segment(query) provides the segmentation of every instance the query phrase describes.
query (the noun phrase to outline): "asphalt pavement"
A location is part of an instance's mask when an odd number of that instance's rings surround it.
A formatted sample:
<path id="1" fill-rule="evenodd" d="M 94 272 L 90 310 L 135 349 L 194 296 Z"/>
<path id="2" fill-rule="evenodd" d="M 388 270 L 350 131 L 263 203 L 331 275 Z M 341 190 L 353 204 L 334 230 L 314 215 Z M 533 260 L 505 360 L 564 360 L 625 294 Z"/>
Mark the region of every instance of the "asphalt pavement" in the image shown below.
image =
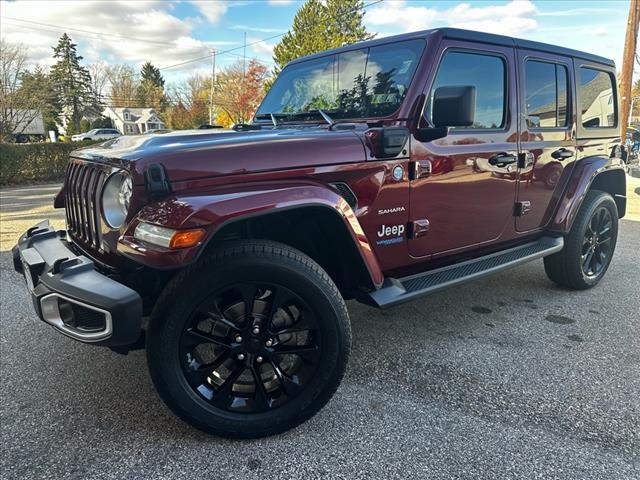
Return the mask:
<path id="1" fill-rule="evenodd" d="M 33 223 L 48 215 L 47 203 L 56 188 L 39 187 L 19 194 L 4 190 L 0 271 L 0 405 L 1 439 L 0 479 L 118 479 L 149 478 L 176 479 L 274 479 L 359 478 L 392 479 L 499 478 L 640 479 L 640 221 L 622 220 L 617 252 L 606 278 L 594 289 L 578 293 L 557 288 L 546 278 L 541 261 L 383 312 L 350 301 L 349 305 L 354 343 L 347 376 L 333 399 L 316 417 L 294 430 L 271 438 L 249 441 L 232 441 L 205 435 L 175 418 L 158 398 L 147 372 L 144 351 L 122 356 L 105 349 L 83 345 L 58 334 L 35 317 L 23 280 L 12 270 L 8 238 L 22 227 L 22 222 Z"/>

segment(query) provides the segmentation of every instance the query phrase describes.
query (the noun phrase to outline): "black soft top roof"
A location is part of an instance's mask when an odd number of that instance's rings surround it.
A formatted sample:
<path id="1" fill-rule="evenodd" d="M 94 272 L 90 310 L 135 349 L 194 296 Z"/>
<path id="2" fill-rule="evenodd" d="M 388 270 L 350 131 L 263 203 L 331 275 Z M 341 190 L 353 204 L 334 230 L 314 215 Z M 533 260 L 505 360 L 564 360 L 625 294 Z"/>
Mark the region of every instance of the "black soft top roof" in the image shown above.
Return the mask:
<path id="1" fill-rule="evenodd" d="M 548 44 L 506 36 L 453 28 L 440 28 L 385 37 L 357 43 L 307 56 L 293 60 L 290 65 L 302 61 L 351 50 L 356 46 L 362 48 L 391 43 L 399 41 L 421 38 L 426 38 L 439 34 L 444 38 L 520 48 L 579 58 L 609 66 L 615 67 L 614 60 L 585 52 Z"/>

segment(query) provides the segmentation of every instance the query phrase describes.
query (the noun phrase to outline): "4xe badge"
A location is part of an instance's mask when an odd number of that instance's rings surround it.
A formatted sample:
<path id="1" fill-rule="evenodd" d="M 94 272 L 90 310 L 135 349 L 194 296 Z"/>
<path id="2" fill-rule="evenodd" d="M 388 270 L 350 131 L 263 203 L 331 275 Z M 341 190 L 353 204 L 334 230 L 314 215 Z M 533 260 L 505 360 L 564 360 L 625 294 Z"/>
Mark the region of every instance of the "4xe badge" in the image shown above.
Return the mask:
<path id="1" fill-rule="evenodd" d="M 399 225 L 387 226 L 383 224 L 377 233 L 377 237 L 381 239 L 376 241 L 376 245 L 389 245 L 398 243 L 402 242 L 404 238 L 403 235 L 405 231 L 405 225 L 401 224 Z"/>

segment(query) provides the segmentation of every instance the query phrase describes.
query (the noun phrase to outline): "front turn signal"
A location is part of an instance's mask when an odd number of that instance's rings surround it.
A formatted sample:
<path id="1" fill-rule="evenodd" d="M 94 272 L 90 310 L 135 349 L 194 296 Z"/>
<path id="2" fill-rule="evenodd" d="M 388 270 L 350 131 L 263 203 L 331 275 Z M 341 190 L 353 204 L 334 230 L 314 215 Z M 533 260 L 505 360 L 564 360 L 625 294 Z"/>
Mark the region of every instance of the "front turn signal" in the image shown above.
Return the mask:
<path id="1" fill-rule="evenodd" d="M 135 229 L 134 237 L 139 240 L 167 248 L 174 249 L 186 248 L 194 246 L 204 238 L 206 231 L 201 228 L 186 230 L 176 230 L 144 222 L 140 222 Z"/>
<path id="2" fill-rule="evenodd" d="M 175 249 L 182 248 L 186 248 L 194 246 L 204 238 L 205 234 L 205 229 L 194 229 L 192 230 L 176 231 L 173 235 L 171 239 L 169 244 L 169 248 Z"/>

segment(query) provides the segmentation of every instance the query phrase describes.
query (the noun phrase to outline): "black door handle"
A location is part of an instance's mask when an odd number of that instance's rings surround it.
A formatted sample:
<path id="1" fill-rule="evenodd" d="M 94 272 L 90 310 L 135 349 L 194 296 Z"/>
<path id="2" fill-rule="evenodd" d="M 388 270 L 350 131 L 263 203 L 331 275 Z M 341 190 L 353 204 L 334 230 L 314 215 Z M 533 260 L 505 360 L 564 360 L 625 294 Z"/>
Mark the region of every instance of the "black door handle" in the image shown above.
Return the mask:
<path id="1" fill-rule="evenodd" d="M 551 157 L 557 160 L 561 161 L 568 158 L 572 157 L 574 154 L 574 152 L 563 147 L 551 153 Z"/>
<path id="2" fill-rule="evenodd" d="M 490 157 L 488 161 L 490 165 L 494 166 L 503 167 L 507 165 L 516 163 L 517 159 L 515 155 L 504 153 L 499 153 L 491 157 Z"/>

